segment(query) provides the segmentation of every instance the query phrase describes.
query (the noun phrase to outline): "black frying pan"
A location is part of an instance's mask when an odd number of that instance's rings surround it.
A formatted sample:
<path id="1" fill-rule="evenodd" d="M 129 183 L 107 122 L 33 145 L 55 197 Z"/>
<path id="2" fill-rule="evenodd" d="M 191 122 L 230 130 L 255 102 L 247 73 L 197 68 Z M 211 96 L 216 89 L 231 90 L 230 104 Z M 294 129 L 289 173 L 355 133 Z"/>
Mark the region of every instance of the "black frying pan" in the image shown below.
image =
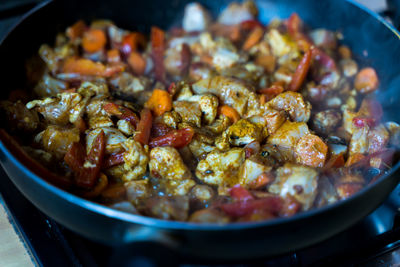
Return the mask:
<path id="1" fill-rule="evenodd" d="M 364 189 L 347 200 L 332 205 L 302 213 L 290 218 L 282 218 L 263 222 L 230 224 L 223 226 L 167 221 L 120 212 L 80 198 L 56 187 L 46 182 L 26 168 L 7 148 L 9 144 L 3 140 L 0 144 L 0 162 L 11 179 L 23 194 L 41 210 L 66 227 L 88 238 L 109 244 L 117 245 L 146 240 L 158 242 L 184 253 L 202 258 L 237 259 L 247 259 L 278 254 L 296 250 L 327 238 L 349 227 L 375 209 L 388 195 L 398 182 L 400 177 L 397 172 L 400 163 L 396 164 L 390 172 L 373 185 Z M 115 21 L 118 26 L 147 32 L 152 24 L 165 28 L 180 21 L 186 1 L 181 0 L 167 1 L 160 0 L 144 1 L 115 0 L 111 1 L 60 1 L 42 3 L 30 13 L 9 33 L 0 46 L 0 73 L 3 99 L 7 96 L 9 90 L 24 86 L 24 61 L 30 56 L 36 53 L 41 43 L 52 43 L 56 34 L 79 19 L 91 20 L 97 18 L 106 18 Z M 381 89 L 376 96 L 382 103 L 385 111 L 386 120 L 400 121 L 397 106 L 400 101 L 400 94 L 397 89 L 400 85 L 400 46 L 399 33 L 379 17 L 361 7 L 352 1 L 326 0 L 322 1 L 302 0 L 267 0 L 257 2 L 260 9 L 260 19 L 264 24 L 273 17 L 287 18 L 294 10 L 312 27 L 320 27 L 342 31 L 344 38 L 343 42 L 351 47 L 360 62 L 375 67 L 380 78 Z M 216 15 L 229 1 L 202 0 L 201 2 Z"/>

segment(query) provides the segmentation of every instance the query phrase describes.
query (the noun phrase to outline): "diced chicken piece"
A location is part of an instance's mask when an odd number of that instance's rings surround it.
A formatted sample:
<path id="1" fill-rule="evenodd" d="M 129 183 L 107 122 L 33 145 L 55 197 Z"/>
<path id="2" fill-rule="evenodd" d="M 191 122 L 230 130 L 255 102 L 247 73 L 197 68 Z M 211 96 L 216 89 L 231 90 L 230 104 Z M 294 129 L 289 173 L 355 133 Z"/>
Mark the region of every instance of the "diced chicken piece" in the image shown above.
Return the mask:
<path id="1" fill-rule="evenodd" d="M 232 78 L 220 76 L 214 76 L 216 77 L 201 80 L 192 85 L 193 91 L 197 94 L 205 94 L 210 93 L 216 95 L 220 100 L 224 104 L 229 106 L 233 108 L 242 116 L 245 114 L 249 97 L 250 92 L 254 91 L 253 88 L 249 87 L 239 80 Z"/>
<path id="2" fill-rule="evenodd" d="M 334 186 L 326 176 L 323 176 L 319 178 L 318 183 L 318 194 L 315 201 L 315 205 L 316 207 L 320 207 L 324 206 L 328 204 L 331 204 L 335 202 L 339 199 Z"/>
<path id="3" fill-rule="evenodd" d="M 119 74 L 118 74 L 110 80 L 110 84 L 111 84 L 113 90 L 118 94 L 122 96 L 129 97 L 134 97 L 138 96 L 138 94 L 148 89 L 149 89 L 151 84 L 149 79 L 145 77 L 137 77 L 127 72 L 123 72 Z"/>
<path id="4" fill-rule="evenodd" d="M 284 147 L 289 148 L 294 148 L 300 138 L 310 133 L 307 124 L 303 122 L 296 122 L 286 121 L 275 133 L 269 136 L 267 143 Z"/>
<path id="5" fill-rule="evenodd" d="M 84 111 L 85 103 L 81 103 L 82 99 L 81 95 L 77 93 L 62 93 L 57 95 L 57 97 L 51 98 L 47 98 L 43 100 L 34 100 L 26 104 L 27 109 L 31 109 L 37 106 L 37 111 L 41 113 L 45 118 L 49 122 L 53 124 L 64 125 L 70 122 L 74 122 L 77 116 L 81 116 Z"/>
<path id="6" fill-rule="evenodd" d="M 122 177 L 123 181 L 127 182 L 128 181 L 140 179 L 145 174 L 147 169 L 147 165 L 149 161 L 148 150 L 147 146 L 143 147 L 140 143 L 136 141 L 131 137 L 126 140 L 123 144 L 125 151 L 126 151 L 123 156 L 124 160 L 123 166 L 126 173 Z"/>
<path id="7" fill-rule="evenodd" d="M 314 128 L 317 133 L 325 135 L 329 135 L 331 133 L 338 127 L 342 120 L 340 112 L 333 110 L 324 110 L 326 111 L 321 111 L 315 114 L 312 121 Z"/>
<path id="8" fill-rule="evenodd" d="M 251 20 L 255 19 L 255 14 L 257 13 L 257 9 L 253 6 L 255 5 L 248 4 L 251 2 L 241 4 L 234 2 L 230 4 L 220 13 L 220 14 L 218 18 L 218 22 L 222 24 L 229 25 L 233 25 L 238 24 L 247 20 Z"/>
<path id="9" fill-rule="evenodd" d="M 154 197 L 149 199 L 146 203 L 146 213 L 150 216 L 156 217 L 162 219 L 167 220 L 186 221 L 188 217 L 189 211 L 189 198 L 186 196 L 174 196 L 170 197 Z"/>
<path id="10" fill-rule="evenodd" d="M 316 29 L 312 31 L 311 31 L 309 35 L 316 46 L 319 46 L 325 48 L 331 49 L 335 49 L 337 45 L 337 39 L 335 33 L 331 31 L 329 31 L 325 29 Z"/>
<path id="11" fill-rule="evenodd" d="M 157 178 L 163 179 L 163 181 L 166 185 L 167 193 L 174 195 L 184 195 L 188 193 L 191 188 L 196 184 L 192 179 L 191 180 L 192 176 L 190 171 L 184 163 L 179 153 L 175 148 L 171 147 L 156 147 L 151 150 L 150 154 L 150 158 L 149 167 L 151 175 Z"/>
<path id="12" fill-rule="evenodd" d="M 202 159 L 209 153 L 215 150 L 215 147 L 202 141 L 198 134 L 196 134 L 193 138 L 191 142 L 188 146 L 192 154 L 198 159 Z"/>
<path id="13" fill-rule="evenodd" d="M 309 120 L 311 112 L 311 104 L 303 99 L 302 95 L 300 93 L 288 91 L 278 95 L 267 103 L 267 106 L 273 109 L 280 111 L 284 111 L 288 112 L 291 119 L 296 122 L 306 122 Z"/>
<path id="14" fill-rule="evenodd" d="M 369 131 L 368 136 L 368 153 L 371 154 L 378 152 L 385 148 L 388 143 L 390 138 L 389 133 L 386 129 L 382 124 L 380 124 Z"/>
<path id="15" fill-rule="evenodd" d="M 286 117 L 284 111 L 277 111 L 272 109 L 268 109 L 263 115 L 259 115 L 253 116 L 248 118 L 249 121 L 257 125 L 261 128 L 263 129 L 263 137 L 265 138 L 269 135 L 275 133 L 278 128 L 286 121 Z"/>
<path id="16" fill-rule="evenodd" d="M 165 112 L 162 117 L 162 121 L 165 122 L 163 123 L 172 128 L 178 129 L 178 122 L 179 124 L 182 120 L 181 116 L 175 111 L 171 111 L 169 112 Z"/>
<path id="17" fill-rule="evenodd" d="M 228 128 L 227 133 L 229 140 L 230 143 L 235 146 L 240 146 L 245 145 L 254 141 L 262 142 L 262 132 L 261 128 L 245 119 L 241 119 Z"/>
<path id="18" fill-rule="evenodd" d="M 89 132 L 86 136 L 86 148 L 87 152 L 89 152 L 92 146 L 92 144 L 95 139 L 100 132 L 101 131 L 103 131 L 105 135 L 105 140 L 106 148 L 105 153 L 107 154 L 118 153 L 124 151 L 124 143 L 127 139 L 124 134 L 121 133 L 121 132 L 114 128 L 110 127 L 103 127 L 101 128 L 97 128 Z"/>
<path id="19" fill-rule="evenodd" d="M 174 101 L 173 104 L 174 111 L 178 113 L 180 116 L 183 122 L 186 122 L 194 125 L 198 127 L 201 127 L 201 119 L 202 113 L 200 107 L 200 106 L 197 102 L 181 101 Z"/>
<path id="20" fill-rule="evenodd" d="M 215 134 L 219 134 L 223 132 L 229 127 L 231 123 L 229 118 L 225 116 L 220 116 L 219 118 L 214 121 L 211 125 L 206 126 L 206 128 Z"/>
<path id="21" fill-rule="evenodd" d="M 400 125 L 394 122 L 390 121 L 391 122 L 387 122 L 384 124 L 386 128 L 389 132 L 390 136 L 389 144 L 395 146 L 395 147 L 399 147 L 400 145 Z"/>
<path id="22" fill-rule="evenodd" d="M 184 15 L 182 23 L 183 29 L 188 32 L 197 31 L 203 31 L 207 29 L 211 22 L 211 17 L 207 10 L 202 6 L 198 3 L 188 3 L 185 8 Z"/>
<path id="23" fill-rule="evenodd" d="M 302 204 L 302 209 L 307 210 L 311 208 L 314 202 L 317 193 L 318 179 L 318 175 L 317 171 L 312 168 L 304 166 L 287 163 L 282 167 L 278 168 L 277 173 L 277 177 L 275 181 L 269 188 L 269 192 L 281 195 L 283 197 L 289 195 L 293 197 Z"/>
<path id="24" fill-rule="evenodd" d="M 364 127 L 362 128 L 358 128 L 354 131 L 350 141 L 349 148 L 349 154 L 352 155 L 358 153 L 359 153 L 363 154 L 368 152 L 368 146 L 369 148 L 368 139 L 368 131 L 369 133 L 368 127 Z"/>
<path id="25" fill-rule="evenodd" d="M 346 109 L 343 112 L 343 127 L 349 134 L 353 134 L 358 128 L 354 125 L 353 120 L 357 115 L 357 113 L 350 111 L 352 110 Z"/>
<path id="26" fill-rule="evenodd" d="M 340 65 L 342 69 L 343 73 L 346 77 L 351 77 L 357 74 L 358 70 L 358 68 L 357 64 L 354 60 L 350 59 L 344 59 L 340 61 Z"/>
<path id="27" fill-rule="evenodd" d="M 308 134 L 300 138 L 296 145 L 295 151 L 296 153 L 296 158 L 298 163 L 312 167 L 323 167 L 327 158 L 328 146 L 323 142 L 319 136 L 311 134 Z"/>
<path id="28" fill-rule="evenodd" d="M 233 51 L 223 48 L 217 48 L 217 49 L 213 55 L 212 65 L 218 70 L 222 70 L 231 67 L 236 63 L 239 61 L 239 55 Z"/>
<path id="29" fill-rule="evenodd" d="M 196 174 L 197 178 L 206 183 L 213 185 L 226 186 L 230 187 L 238 183 L 238 172 L 239 168 L 243 163 L 245 159 L 245 154 L 243 148 L 234 148 L 226 152 L 213 151 L 207 155 L 206 159 L 200 161 L 196 169 Z"/>
<path id="30" fill-rule="evenodd" d="M 197 185 L 193 187 L 191 191 L 191 196 L 196 199 L 202 201 L 206 201 L 210 200 L 215 197 L 215 193 L 213 189 L 210 186 L 206 185 Z"/>
<path id="31" fill-rule="evenodd" d="M 179 80 L 179 77 L 187 73 L 191 60 L 191 52 L 189 46 L 186 44 L 181 44 L 176 46 L 168 48 L 165 53 L 164 65 L 166 70 L 169 75 L 177 77 L 176 80 Z"/>
<path id="32" fill-rule="evenodd" d="M 283 64 L 290 62 L 295 59 L 300 57 L 300 54 L 295 43 L 290 40 L 288 36 L 283 35 L 276 29 L 273 28 L 265 34 L 264 38 L 269 44 L 271 48 L 272 55 L 278 58 L 278 63 Z"/>
<path id="33" fill-rule="evenodd" d="M 338 178 L 335 183 L 335 186 L 337 194 L 340 199 L 345 199 L 351 196 L 359 191 L 365 186 L 365 182 L 364 178 L 360 175 L 354 174 L 346 174 L 343 176 Z"/>
<path id="34" fill-rule="evenodd" d="M 125 134 L 125 135 L 130 136 L 134 134 L 135 133 L 135 129 L 133 125 L 129 122 L 125 120 L 118 120 L 117 124 L 118 130 Z"/>
<path id="35" fill-rule="evenodd" d="M 186 83 L 184 84 L 183 84 L 181 88 L 177 94 L 176 95 L 176 100 L 179 101 L 190 101 L 190 100 L 193 96 L 193 94 L 190 88 L 190 85 Z"/>
<path id="36" fill-rule="evenodd" d="M 39 117 L 36 111 L 27 109 L 25 105 L 21 101 L 13 102 L 5 100 L 0 102 L 0 109 L 3 110 L 3 115 L 7 122 L 9 128 L 15 130 L 15 129 L 20 130 L 26 132 L 31 132 L 36 130 L 39 124 Z"/>
<path id="37" fill-rule="evenodd" d="M 205 209 L 199 210 L 195 212 L 189 217 L 189 221 L 191 222 L 198 223 L 210 223 L 225 224 L 230 222 L 230 218 L 224 213 L 223 212 L 216 209 L 210 208 Z"/>
<path id="38" fill-rule="evenodd" d="M 127 200 L 133 202 L 137 201 L 138 199 L 142 199 L 147 198 L 151 196 L 151 186 L 148 179 L 144 179 L 142 180 L 132 180 L 125 183 L 124 186 L 126 187 L 127 195 Z"/>
<path id="39" fill-rule="evenodd" d="M 110 116 L 103 108 L 104 104 L 106 104 L 105 97 L 103 96 L 96 96 L 91 99 L 86 107 L 86 113 L 88 117 L 88 128 L 91 129 L 103 127 L 109 127 L 113 126 L 113 122 Z"/>
<path id="40" fill-rule="evenodd" d="M 206 124 L 208 125 L 214 122 L 215 119 L 217 115 L 217 110 L 219 103 L 218 98 L 215 96 L 210 94 L 207 94 L 203 95 L 195 95 L 189 98 L 188 101 L 195 102 L 197 102 L 200 106 L 201 111 L 203 115 L 203 118 Z"/>
<path id="41" fill-rule="evenodd" d="M 252 157 L 247 159 L 246 159 L 242 165 L 241 166 L 239 172 L 239 183 L 244 186 L 246 187 L 250 187 L 254 184 L 255 184 L 258 177 L 262 174 L 270 172 L 272 168 L 273 167 L 264 165 L 262 162 L 255 160 L 257 159 Z"/>
<path id="42" fill-rule="evenodd" d="M 41 79 L 36 86 L 35 85 L 34 91 L 38 96 L 43 97 L 56 96 L 59 92 L 60 94 L 63 90 L 67 89 L 67 83 L 63 81 L 54 78 L 48 74 L 47 73 L 43 75 Z"/>
<path id="43" fill-rule="evenodd" d="M 44 131 L 40 133 L 35 137 L 35 141 L 41 143 L 44 150 L 54 155 L 58 159 L 62 159 L 66 153 L 70 145 L 75 142 L 79 142 L 80 138 L 80 134 L 78 128 L 67 128 L 52 125 L 48 127 Z"/>

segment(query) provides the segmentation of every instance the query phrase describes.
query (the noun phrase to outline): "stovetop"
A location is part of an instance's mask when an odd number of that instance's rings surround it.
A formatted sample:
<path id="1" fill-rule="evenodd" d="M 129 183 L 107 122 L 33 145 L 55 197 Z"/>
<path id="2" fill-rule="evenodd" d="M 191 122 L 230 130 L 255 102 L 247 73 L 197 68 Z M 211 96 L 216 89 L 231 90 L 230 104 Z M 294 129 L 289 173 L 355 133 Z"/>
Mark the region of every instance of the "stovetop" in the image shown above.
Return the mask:
<path id="1" fill-rule="evenodd" d="M 120 247 L 110 247 L 90 241 L 68 230 L 35 208 L 15 187 L 0 167 L 0 202 L 4 207 L 16 231 L 23 241 L 35 264 L 39 266 L 178 266 L 251 266 L 375 266 L 387 266 L 400 265 L 400 184 L 383 204 L 371 214 L 349 229 L 325 241 L 308 248 L 274 258 L 263 259 L 252 262 L 200 262 L 183 256 L 159 246 L 149 243 L 143 243 Z M 41 0 L 13 0 L 0 3 L 0 39 L 22 14 Z M 377 0 L 359 0 L 366 1 L 370 4 Z M 382 4 L 378 4 L 378 8 L 382 8 Z"/>

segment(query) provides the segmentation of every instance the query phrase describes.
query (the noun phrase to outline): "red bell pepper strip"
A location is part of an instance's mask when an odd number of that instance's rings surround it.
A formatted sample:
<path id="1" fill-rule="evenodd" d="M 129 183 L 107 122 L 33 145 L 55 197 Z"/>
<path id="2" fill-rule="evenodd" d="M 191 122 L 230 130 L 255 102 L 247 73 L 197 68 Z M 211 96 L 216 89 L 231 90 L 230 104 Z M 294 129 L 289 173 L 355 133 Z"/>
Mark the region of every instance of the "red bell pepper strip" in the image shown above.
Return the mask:
<path id="1" fill-rule="evenodd" d="M 295 73 L 293 74 L 291 82 L 289 85 L 289 90 L 292 91 L 298 91 L 303 83 L 306 77 L 311 64 L 312 56 L 312 52 L 313 48 L 310 48 L 304 55 L 296 69 Z"/>
<path id="2" fill-rule="evenodd" d="M 259 21 L 255 20 L 247 20 L 240 23 L 240 28 L 244 30 L 253 30 L 253 29 L 258 27 L 262 28 L 264 27 Z"/>
<path id="3" fill-rule="evenodd" d="M 116 153 L 112 154 L 105 159 L 103 168 L 105 169 L 122 164 L 123 162 L 124 164 L 124 157 L 123 159 L 124 153 L 125 152 L 120 152 L 122 153 Z"/>
<path id="4" fill-rule="evenodd" d="M 271 212 L 272 214 L 276 214 L 280 212 L 283 206 L 283 200 L 279 197 L 268 197 L 264 198 L 245 201 L 239 201 L 231 203 L 223 204 L 219 207 L 228 215 L 234 217 L 241 217 L 262 210 Z"/>
<path id="5" fill-rule="evenodd" d="M 255 199 L 253 195 L 246 189 L 240 185 L 239 184 L 232 187 L 229 192 L 232 198 L 236 200 L 237 201 L 244 201 L 253 200 Z"/>
<path id="6" fill-rule="evenodd" d="M 85 149 L 81 143 L 76 142 L 71 145 L 69 149 L 64 158 L 64 159 L 67 164 L 73 171 L 75 175 L 75 182 L 78 187 L 89 189 L 93 188 L 97 181 L 103 161 L 105 150 L 105 135 L 103 131 L 100 131 L 93 142 L 91 149 L 85 158 Z"/>
<path id="7" fill-rule="evenodd" d="M 152 55 L 152 60 L 153 58 L 155 76 L 157 80 L 163 83 L 165 82 L 165 68 L 164 63 L 165 41 L 165 32 L 160 29 L 157 27 L 152 27 L 151 30 Z"/>
<path id="8" fill-rule="evenodd" d="M 108 103 L 103 106 L 104 110 L 111 115 L 117 116 L 118 118 L 126 121 L 136 128 L 139 121 L 138 116 L 131 110 L 121 105 L 118 105 L 114 103 Z"/>
<path id="9" fill-rule="evenodd" d="M 191 141 L 194 134 L 194 130 L 191 128 L 185 128 L 178 130 L 174 130 L 163 136 L 160 136 L 151 140 L 149 144 L 150 148 L 158 147 L 163 146 L 171 146 L 177 148 L 181 148 L 189 144 Z"/>
<path id="10" fill-rule="evenodd" d="M 37 175 L 49 182 L 54 184 L 63 188 L 67 188 L 72 185 L 72 181 L 68 177 L 59 175 L 52 172 L 47 169 L 37 161 L 30 156 L 28 154 L 19 144 L 16 140 L 7 133 L 4 129 L 0 129 L 0 139 L 2 142 L 18 160 L 22 162 L 26 167 Z"/>
<path id="11" fill-rule="evenodd" d="M 140 116 L 140 120 L 137 129 L 138 133 L 134 136 L 135 141 L 139 142 L 143 145 L 148 144 L 151 130 L 152 126 L 152 121 L 153 117 L 150 109 L 144 108 L 141 112 Z"/>

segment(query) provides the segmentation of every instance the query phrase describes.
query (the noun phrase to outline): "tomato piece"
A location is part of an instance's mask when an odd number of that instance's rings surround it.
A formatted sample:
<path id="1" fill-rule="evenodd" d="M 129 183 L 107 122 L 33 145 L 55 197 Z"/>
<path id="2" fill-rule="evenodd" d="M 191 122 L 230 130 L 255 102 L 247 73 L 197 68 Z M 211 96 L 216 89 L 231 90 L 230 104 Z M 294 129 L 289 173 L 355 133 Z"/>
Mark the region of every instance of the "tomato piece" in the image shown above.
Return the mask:
<path id="1" fill-rule="evenodd" d="M 115 153 L 110 155 L 105 159 L 103 168 L 105 169 L 122 164 L 123 162 L 124 164 L 124 157 L 123 159 L 124 153 L 125 152 L 120 152 L 122 153 Z"/>
<path id="2" fill-rule="evenodd" d="M 312 50 L 314 49 L 309 49 L 303 56 L 292 77 L 291 83 L 289 85 L 289 90 L 292 91 L 298 91 L 303 83 L 306 77 L 311 64 L 312 56 Z"/>
<path id="3" fill-rule="evenodd" d="M 194 134 L 194 130 L 191 128 L 182 128 L 184 129 L 174 130 L 163 136 L 151 139 L 149 144 L 150 148 L 158 147 L 163 146 L 171 146 L 177 148 L 181 148 L 189 144 L 191 141 Z"/>
<path id="4" fill-rule="evenodd" d="M 30 170 L 36 174 L 49 182 L 57 185 L 64 188 L 67 188 L 71 186 L 71 181 L 68 177 L 59 175 L 54 173 L 50 171 L 30 156 L 28 154 L 19 144 L 16 140 L 7 133 L 4 129 L 0 129 L 0 140 L 10 151 L 19 160 Z"/>
<path id="5" fill-rule="evenodd" d="M 144 108 L 141 112 L 140 116 L 140 120 L 137 129 L 138 133 L 134 136 L 135 141 L 139 142 L 143 145 L 148 144 L 151 130 L 153 117 L 150 109 Z"/>
<path id="6" fill-rule="evenodd" d="M 327 54 L 319 48 L 313 47 L 312 51 L 312 55 L 314 59 L 318 61 L 322 66 L 329 70 L 336 70 L 337 68 L 335 61 Z"/>
<path id="7" fill-rule="evenodd" d="M 246 201 L 240 201 L 231 203 L 223 204 L 219 207 L 228 215 L 234 217 L 240 217 L 259 211 L 268 211 L 274 214 L 279 213 L 283 206 L 283 200 L 279 197 L 267 197 L 265 198 L 257 199 Z"/>
<path id="8" fill-rule="evenodd" d="M 164 63 L 165 41 L 165 32 L 159 28 L 157 27 L 152 27 L 151 30 L 152 55 L 152 57 L 154 64 L 154 68 L 155 76 L 157 80 L 163 83 L 165 82 L 165 68 Z"/>
<path id="9" fill-rule="evenodd" d="M 136 128 L 139 121 L 138 117 L 132 110 L 121 105 L 120 105 L 113 103 L 108 103 L 103 106 L 104 110 L 111 115 L 117 116 L 118 118 L 126 121 Z"/>
<path id="10" fill-rule="evenodd" d="M 253 195 L 246 189 L 240 185 L 239 184 L 232 187 L 229 192 L 232 198 L 236 200 L 237 201 L 244 201 L 253 200 L 255 199 Z"/>
<path id="11" fill-rule="evenodd" d="M 168 133 L 174 130 L 174 129 L 170 127 L 163 123 L 154 123 L 151 129 L 151 138 L 155 138 L 166 135 Z"/>

